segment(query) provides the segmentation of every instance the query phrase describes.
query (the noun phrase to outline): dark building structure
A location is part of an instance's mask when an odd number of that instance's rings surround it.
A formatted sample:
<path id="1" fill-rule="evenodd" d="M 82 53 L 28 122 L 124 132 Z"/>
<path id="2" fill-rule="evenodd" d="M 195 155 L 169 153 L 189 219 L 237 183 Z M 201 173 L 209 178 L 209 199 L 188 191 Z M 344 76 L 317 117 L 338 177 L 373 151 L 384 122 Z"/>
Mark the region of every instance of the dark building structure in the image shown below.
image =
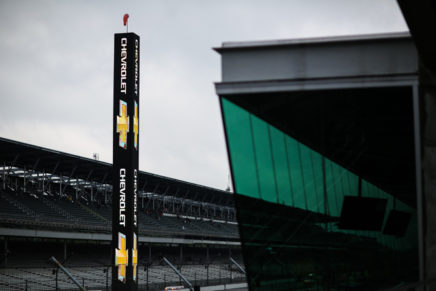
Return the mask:
<path id="1" fill-rule="evenodd" d="M 235 193 L 235 202 L 248 281 L 251 290 L 374 290 L 420 284 L 428 267 L 425 263 L 424 224 L 426 218 L 423 206 L 420 110 L 420 82 L 418 53 L 410 35 L 405 33 L 256 42 L 226 43 L 216 49 L 222 57 L 222 81 L 215 85 L 220 102 Z"/>

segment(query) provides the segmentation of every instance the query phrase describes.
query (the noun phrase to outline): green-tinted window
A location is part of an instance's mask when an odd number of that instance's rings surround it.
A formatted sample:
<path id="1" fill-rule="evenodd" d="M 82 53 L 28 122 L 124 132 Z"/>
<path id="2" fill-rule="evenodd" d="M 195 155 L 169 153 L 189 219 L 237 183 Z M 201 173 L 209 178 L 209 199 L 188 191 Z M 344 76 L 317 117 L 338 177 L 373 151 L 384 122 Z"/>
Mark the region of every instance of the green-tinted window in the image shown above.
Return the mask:
<path id="1" fill-rule="evenodd" d="M 338 217 L 340 214 L 341 205 L 339 197 L 340 196 L 338 192 L 338 182 L 335 178 L 334 167 L 333 163 L 329 160 L 326 160 L 325 163 L 326 186 L 327 196 L 327 200 L 326 202 L 328 206 L 328 211 L 331 216 Z"/>
<path id="2" fill-rule="evenodd" d="M 290 180 L 291 182 L 290 176 L 287 152 L 285 141 L 285 135 L 280 131 L 273 127 L 270 127 L 270 133 L 271 141 L 273 156 L 273 160 L 275 168 L 279 201 L 280 204 L 284 204 L 289 206 L 293 206 L 292 199 L 291 187 Z"/>
<path id="3" fill-rule="evenodd" d="M 318 209 L 315 186 L 314 173 L 311 150 L 305 145 L 300 146 L 302 164 L 303 170 L 303 177 L 305 192 L 306 197 L 307 209 L 311 211 L 317 212 Z"/>
<path id="4" fill-rule="evenodd" d="M 252 140 L 250 120 L 250 114 L 244 110 L 230 102 L 224 99 L 222 102 L 223 109 L 226 113 L 224 117 L 226 125 L 226 131 L 231 160 L 232 169 L 237 193 L 245 194 L 253 197 L 260 198 L 259 193 L 259 188 L 256 169 L 256 164 Z"/>
<path id="5" fill-rule="evenodd" d="M 306 209 L 305 194 L 303 183 L 302 166 L 300 155 L 300 144 L 290 137 L 286 137 L 286 143 L 288 155 L 288 163 L 290 170 L 291 181 L 291 185 L 293 197 L 293 206 L 302 209 Z"/>
<path id="6" fill-rule="evenodd" d="M 313 172 L 313 176 L 312 178 L 314 182 L 314 186 L 316 201 L 317 212 L 325 214 L 324 188 L 323 165 L 323 160 L 324 158 L 318 153 L 312 150 L 311 153 L 312 166 Z"/>
<path id="7" fill-rule="evenodd" d="M 267 123 L 252 115 L 251 117 L 252 131 L 252 135 L 254 144 L 256 161 L 257 161 L 257 170 L 259 179 L 260 191 L 262 199 L 271 202 L 277 202 L 277 197 L 275 177 L 275 170 L 273 166 L 272 154 L 271 145 L 269 137 L 269 129 Z"/>

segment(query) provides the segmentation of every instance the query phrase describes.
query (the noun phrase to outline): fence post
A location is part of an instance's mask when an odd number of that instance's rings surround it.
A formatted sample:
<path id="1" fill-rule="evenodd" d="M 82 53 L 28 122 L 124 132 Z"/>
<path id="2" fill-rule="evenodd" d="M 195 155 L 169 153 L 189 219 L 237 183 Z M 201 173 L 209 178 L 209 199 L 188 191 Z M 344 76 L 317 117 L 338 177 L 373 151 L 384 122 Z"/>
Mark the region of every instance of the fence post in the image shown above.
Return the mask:
<path id="1" fill-rule="evenodd" d="M 58 268 L 57 267 L 56 272 L 55 276 L 56 274 L 55 285 L 55 290 L 57 291 L 58 289 Z"/>
<path id="2" fill-rule="evenodd" d="M 84 289 L 85 287 L 85 280 L 83 276 L 82 278 L 82 285 Z"/>
<path id="3" fill-rule="evenodd" d="M 207 271 L 207 285 L 209 285 L 209 265 L 206 265 Z"/>
<path id="4" fill-rule="evenodd" d="M 194 283 L 195 281 L 194 285 L 197 285 L 196 272 L 194 274 Z"/>
<path id="5" fill-rule="evenodd" d="M 110 290 L 108 288 L 108 279 L 109 267 L 107 267 L 106 270 L 106 291 Z"/>
<path id="6" fill-rule="evenodd" d="M 146 275 L 146 288 L 147 288 L 146 290 L 148 291 L 149 289 L 149 266 L 147 266 Z"/>
<path id="7" fill-rule="evenodd" d="M 230 283 L 232 283 L 232 267 L 229 263 L 230 275 Z"/>

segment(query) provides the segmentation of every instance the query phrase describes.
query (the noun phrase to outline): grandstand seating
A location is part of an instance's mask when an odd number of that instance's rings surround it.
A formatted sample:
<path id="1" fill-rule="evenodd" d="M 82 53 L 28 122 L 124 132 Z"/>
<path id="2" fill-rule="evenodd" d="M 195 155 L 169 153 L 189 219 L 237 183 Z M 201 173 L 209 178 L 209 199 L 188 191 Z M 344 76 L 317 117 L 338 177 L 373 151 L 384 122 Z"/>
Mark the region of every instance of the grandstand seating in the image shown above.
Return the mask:
<path id="1" fill-rule="evenodd" d="M 20 227 L 28 225 L 30 226 L 35 224 L 49 228 L 62 226 L 62 230 L 76 230 L 80 231 L 85 230 L 101 232 L 111 232 L 111 226 L 112 210 L 110 205 L 100 205 L 96 203 L 82 203 L 71 198 L 56 196 L 54 197 L 45 195 L 26 192 L 21 192 L 9 190 L 4 191 L 0 190 L 0 223 L 6 223 L 13 224 L 15 219 Z M 181 218 L 160 213 L 155 212 L 147 213 L 143 211 L 139 211 L 138 216 L 140 233 L 144 233 L 148 235 L 195 236 L 225 238 L 238 238 L 237 228 L 235 224 L 216 222 L 210 220 Z"/>
<path id="2" fill-rule="evenodd" d="M 50 256 L 56 257 L 88 290 L 107 290 L 106 286 L 111 284 L 112 246 L 109 239 L 112 229 L 111 185 L 113 170 L 110 164 L 0 138 L 0 155 L 2 159 L 0 177 L 0 227 L 6 234 L 0 237 L 0 290 L 78 290 L 68 277 L 49 261 Z M 162 290 L 169 285 L 185 285 L 175 273 L 162 260 L 163 255 L 170 261 L 195 285 L 227 283 L 245 280 L 245 275 L 230 266 L 229 254 L 241 264 L 239 241 L 232 194 L 228 192 L 140 171 L 138 178 L 138 219 L 140 239 L 138 243 L 138 278 L 140 290 L 144 290 L 148 280 L 151 290 Z"/>
<path id="3" fill-rule="evenodd" d="M 55 290 L 57 279 L 57 286 L 59 290 L 75 290 L 75 287 L 69 278 L 61 271 L 56 274 L 56 266 L 49 262 L 48 257 L 55 256 L 80 283 L 84 283 L 90 290 L 100 289 L 105 290 L 106 284 L 111 284 L 111 274 L 109 250 L 109 245 L 76 244 L 72 243 L 68 244 L 67 258 L 63 259 L 63 244 L 58 242 L 33 242 L 15 241 L 11 243 L 11 254 L 9 258 L 7 267 L 0 267 L 0 290 L 26 290 L 27 283 L 27 290 Z M 140 246 L 140 257 L 138 261 L 138 281 L 142 291 L 147 283 L 147 267 L 148 269 L 148 283 L 152 286 L 151 290 L 162 290 L 164 286 L 178 284 L 180 280 L 176 273 L 163 262 L 162 255 L 168 258 L 192 284 L 209 285 L 214 284 L 245 281 L 245 275 L 231 264 L 225 248 L 212 248 L 207 261 L 205 249 L 197 247 L 184 247 L 183 261 L 178 260 L 178 247 L 164 246 L 153 246 L 153 254 L 151 264 L 148 258 L 148 246 Z M 232 256 L 242 265 L 240 250 L 236 250 Z"/>
<path id="4" fill-rule="evenodd" d="M 20 218 L 27 215 L 26 214 L 22 209 L 21 209 L 15 206 L 11 200 L 5 195 L 0 195 L 0 217 L 5 218 L 15 218 L 13 217 Z"/>

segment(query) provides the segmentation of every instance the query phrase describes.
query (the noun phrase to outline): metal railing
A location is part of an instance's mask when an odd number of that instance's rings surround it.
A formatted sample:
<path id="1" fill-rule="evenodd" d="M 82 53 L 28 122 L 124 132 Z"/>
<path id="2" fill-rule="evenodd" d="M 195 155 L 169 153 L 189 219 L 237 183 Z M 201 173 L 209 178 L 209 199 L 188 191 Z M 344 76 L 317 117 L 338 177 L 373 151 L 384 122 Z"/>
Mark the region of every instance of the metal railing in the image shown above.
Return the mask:
<path id="1" fill-rule="evenodd" d="M 28 267 L 0 268 L 0 290 L 30 290 L 34 291 L 51 290 L 67 291 L 72 290 L 78 290 L 78 288 L 68 276 L 64 273 L 59 271 L 58 266 Z M 231 264 L 219 264 L 177 265 L 177 269 L 191 282 L 193 286 L 205 286 L 234 283 L 242 282 L 246 282 L 246 276 L 236 268 L 231 268 Z M 184 285 L 189 288 L 173 270 L 162 262 L 156 262 L 152 264 L 138 266 L 138 282 L 139 290 L 163 290 L 166 286 L 175 285 Z M 72 265 L 66 267 L 68 271 L 75 279 L 79 284 L 88 290 L 111 290 L 111 285 L 112 271 L 111 266 L 82 266 Z"/>

